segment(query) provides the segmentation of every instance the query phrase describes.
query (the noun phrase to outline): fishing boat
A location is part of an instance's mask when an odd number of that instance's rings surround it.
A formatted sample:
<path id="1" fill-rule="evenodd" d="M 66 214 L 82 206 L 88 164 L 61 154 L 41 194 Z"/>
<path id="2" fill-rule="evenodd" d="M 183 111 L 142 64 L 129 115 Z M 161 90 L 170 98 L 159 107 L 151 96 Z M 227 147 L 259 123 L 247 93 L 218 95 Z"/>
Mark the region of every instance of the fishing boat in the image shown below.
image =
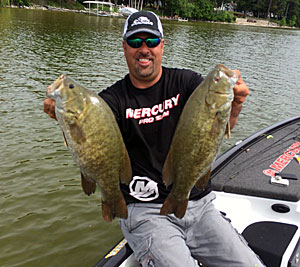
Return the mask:
<path id="1" fill-rule="evenodd" d="M 177 20 L 181 22 L 187 22 L 189 20 L 186 18 L 177 17 L 179 18 Z"/>
<path id="2" fill-rule="evenodd" d="M 127 17 L 136 12 L 138 12 L 138 10 L 134 8 L 128 7 L 124 7 L 120 9 L 119 12 L 119 13 L 125 17 Z"/>
<path id="3" fill-rule="evenodd" d="M 231 220 L 232 224 L 244 237 L 250 246 L 260 257 L 267 267 L 300 267 L 300 115 L 277 123 L 257 132 L 236 144 L 217 158 L 212 166 L 211 185 L 212 189 L 216 195 L 215 205 L 218 210 Z M 122 238 L 105 256 L 96 263 L 95 267 L 113 267 L 118 266 L 125 267 L 130 266 L 134 267 L 140 266 L 134 257 L 133 253 L 126 240 Z"/>

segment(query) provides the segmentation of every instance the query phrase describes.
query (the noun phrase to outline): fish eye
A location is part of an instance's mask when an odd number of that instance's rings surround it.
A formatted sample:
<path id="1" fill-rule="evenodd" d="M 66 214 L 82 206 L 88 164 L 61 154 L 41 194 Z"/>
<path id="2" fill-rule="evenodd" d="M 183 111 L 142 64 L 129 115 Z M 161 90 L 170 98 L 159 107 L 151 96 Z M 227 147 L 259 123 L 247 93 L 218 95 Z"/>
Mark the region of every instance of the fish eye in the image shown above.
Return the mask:
<path id="1" fill-rule="evenodd" d="M 214 79 L 215 83 L 218 83 L 220 79 L 220 77 L 215 77 Z"/>
<path id="2" fill-rule="evenodd" d="M 71 89 L 75 88 L 76 87 L 72 84 L 70 84 L 69 87 Z"/>

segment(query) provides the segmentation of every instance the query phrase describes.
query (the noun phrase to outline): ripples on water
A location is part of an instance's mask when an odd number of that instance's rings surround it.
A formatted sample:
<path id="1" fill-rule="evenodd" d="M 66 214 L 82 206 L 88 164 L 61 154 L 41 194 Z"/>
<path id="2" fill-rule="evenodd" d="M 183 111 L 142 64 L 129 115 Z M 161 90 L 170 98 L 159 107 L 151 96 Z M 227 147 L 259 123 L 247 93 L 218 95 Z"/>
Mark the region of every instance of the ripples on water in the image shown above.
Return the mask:
<path id="1" fill-rule="evenodd" d="M 233 132 L 234 134 L 230 140 L 225 142 L 223 150 L 233 144 L 237 141 L 244 138 L 254 132 L 271 124 L 286 118 L 292 117 L 300 114 L 299 107 L 299 102 L 300 84 L 297 78 L 300 59 L 300 32 L 290 30 L 250 27 L 243 27 L 236 25 L 225 25 L 204 23 L 198 24 L 190 24 L 180 26 L 173 28 L 172 25 L 166 25 L 165 29 L 171 28 L 172 35 L 167 37 L 168 41 L 165 56 L 165 62 L 169 66 L 179 66 L 191 68 L 205 75 L 215 64 L 222 63 L 231 68 L 236 68 L 240 70 L 245 81 L 250 89 L 250 95 L 247 100 L 239 117 L 239 122 Z"/>
<path id="2" fill-rule="evenodd" d="M 104 223 L 100 213 L 99 193 L 88 198 L 81 190 L 79 170 L 74 164 L 69 153 L 64 146 L 60 131 L 55 121 L 49 119 L 42 111 L 46 87 L 62 73 L 67 73 L 91 89 L 99 91 L 121 78 L 127 73 L 127 68 L 123 55 L 121 42 L 124 19 L 103 18 L 70 13 L 8 9 L 0 9 L 0 138 L 1 142 L 0 167 L 0 266 L 92 266 L 121 236 L 117 220 L 109 225 Z M 231 139 L 224 145 L 224 149 L 236 141 L 245 137 L 261 128 L 278 121 L 299 114 L 299 101 L 300 85 L 297 79 L 300 59 L 300 35 L 298 31 L 294 31 L 202 23 L 180 23 L 163 21 L 166 42 L 163 64 L 170 67 L 190 68 L 205 75 L 215 64 L 222 63 L 232 68 L 239 68 L 251 91 Z"/>

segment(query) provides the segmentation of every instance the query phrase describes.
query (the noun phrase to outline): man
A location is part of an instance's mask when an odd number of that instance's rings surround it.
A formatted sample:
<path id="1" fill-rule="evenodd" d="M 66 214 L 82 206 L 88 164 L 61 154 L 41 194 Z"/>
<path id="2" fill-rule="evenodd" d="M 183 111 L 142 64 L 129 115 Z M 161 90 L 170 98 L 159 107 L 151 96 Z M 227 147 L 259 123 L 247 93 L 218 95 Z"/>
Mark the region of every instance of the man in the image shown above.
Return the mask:
<path id="1" fill-rule="evenodd" d="M 165 187 L 161 178 L 162 167 L 169 149 L 176 125 L 185 103 L 193 91 L 203 79 L 201 75 L 189 70 L 174 69 L 162 67 L 161 63 L 164 47 L 163 30 L 160 20 L 154 13 L 141 11 L 131 15 L 126 21 L 124 28 L 123 43 L 123 48 L 130 74 L 99 94 L 108 103 L 114 113 L 119 126 L 131 160 L 133 174 L 133 178 L 129 186 L 122 184 L 120 186 L 128 207 L 128 219 L 121 219 L 121 228 L 138 261 L 144 266 L 180 267 L 191 266 L 198 266 L 197 261 L 205 266 L 222 266 L 239 267 L 264 266 L 261 262 L 227 220 L 214 207 L 212 203 L 215 197 L 210 191 L 209 186 L 204 190 L 193 189 L 185 216 L 180 220 L 173 215 L 160 216 L 160 209 L 170 190 Z M 240 78 L 234 88 L 234 97 L 230 119 L 231 129 L 235 126 L 242 104 L 249 93 L 248 88 L 241 78 L 240 72 L 236 70 Z M 55 103 L 47 98 L 44 103 L 44 111 L 55 119 L 54 107 Z"/>

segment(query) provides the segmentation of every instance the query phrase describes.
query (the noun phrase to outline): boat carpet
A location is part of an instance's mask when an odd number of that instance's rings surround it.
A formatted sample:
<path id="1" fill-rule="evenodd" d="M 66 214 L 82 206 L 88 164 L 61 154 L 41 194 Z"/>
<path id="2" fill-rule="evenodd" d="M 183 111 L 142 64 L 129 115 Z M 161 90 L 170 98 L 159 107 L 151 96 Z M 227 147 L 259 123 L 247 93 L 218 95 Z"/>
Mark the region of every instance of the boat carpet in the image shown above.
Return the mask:
<path id="1" fill-rule="evenodd" d="M 300 116 L 298 118 L 287 123 L 270 129 L 262 133 L 250 142 L 243 142 L 237 151 L 227 160 L 227 164 L 223 164 L 213 172 L 211 182 L 213 190 L 222 191 L 232 193 L 241 194 L 274 199 L 278 199 L 295 202 L 300 200 L 300 161 L 295 157 L 300 156 Z M 288 180 L 289 185 L 271 184 L 271 177 L 278 173 Z"/>

